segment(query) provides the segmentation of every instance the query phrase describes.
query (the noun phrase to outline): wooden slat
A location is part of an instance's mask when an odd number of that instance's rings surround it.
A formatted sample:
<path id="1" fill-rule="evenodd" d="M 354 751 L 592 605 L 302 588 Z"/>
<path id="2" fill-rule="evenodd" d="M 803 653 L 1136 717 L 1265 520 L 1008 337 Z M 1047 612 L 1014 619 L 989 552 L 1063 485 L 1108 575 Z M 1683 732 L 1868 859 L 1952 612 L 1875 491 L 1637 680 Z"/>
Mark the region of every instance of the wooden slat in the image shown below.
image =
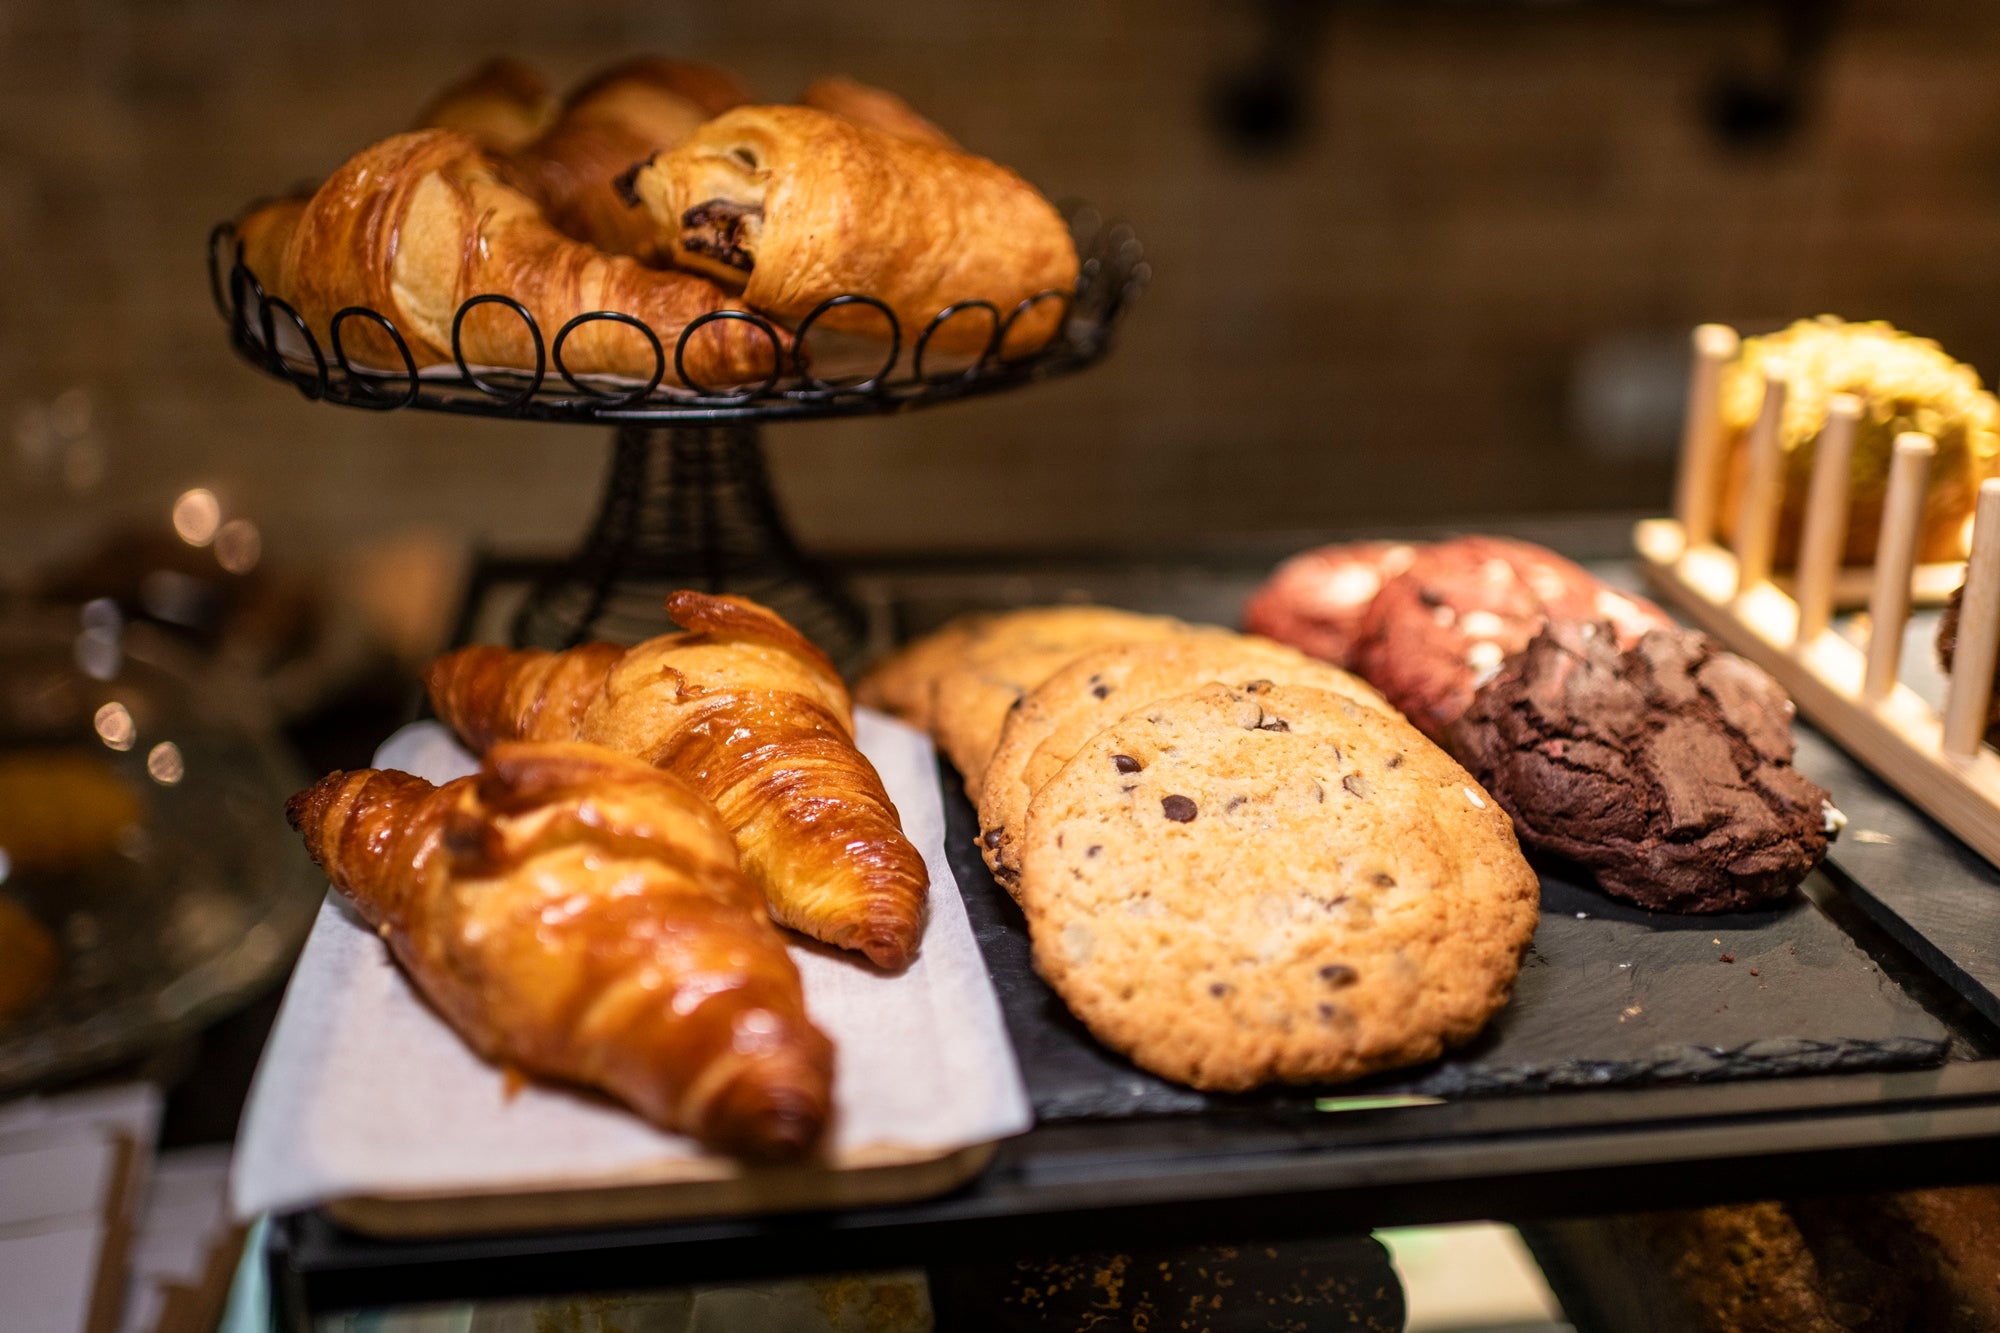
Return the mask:
<path id="1" fill-rule="evenodd" d="M 1984 481 L 1977 498 L 1971 553 L 1959 615 L 1956 644 L 1944 713 L 1944 751 L 1960 760 L 1975 755 L 1980 748 L 1993 693 L 1996 656 L 2000 656 L 2000 478 Z"/>
<path id="2" fill-rule="evenodd" d="M 1739 493 L 1737 509 L 1733 519 L 1739 595 L 1769 580 L 1782 496 L 1783 464 L 1781 425 L 1788 394 L 1788 383 L 1773 376 L 1766 376 L 1762 403 L 1748 440 L 1745 479 Z"/>
<path id="3" fill-rule="evenodd" d="M 1869 647 L 1860 697 L 1871 704 L 1887 698 L 1897 682 L 1905 630 L 1911 609 L 1911 580 L 1921 528 L 1927 473 L 1935 451 L 1935 441 L 1921 432 L 1904 432 L 1895 441 L 1881 527 L 1877 538 L 1873 588 L 1869 605 Z"/>
<path id="4" fill-rule="evenodd" d="M 1856 427 L 1864 406 L 1858 396 L 1836 393 L 1828 402 L 1827 418 L 1815 444 L 1812 471 L 1803 523 L 1796 573 L 1796 598 L 1799 606 L 1797 641 L 1802 644 L 1825 632 L 1830 620 L 1836 581 L 1842 562 L 1848 523 L 1849 480 Z"/>
<path id="5" fill-rule="evenodd" d="M 1720 476 L 1721 448 L 1720 386 L 1723 370 L 1737 355 L 1741 343 L 1735 330 L 1719 323 L 1697 326 L 1692 335 L 1692 362 L 1676 491 L 1675 514 L 1692 541 L 1703 544 L 1713 538 Z"/>
<path id="6" fill-rule="evenodd" d="M 1795 649 L 1798 605 L 1767 582 L 1736 596 L 1730 553 L 1712 545 L 1689 547 L 1673 520 L 1651 520 L 1640 524 L 1634 539 L 1645 574 L 1662 596 L 1703 630 L 1769 672 L 1791 695 L 1802 715 L 1987 860 L 2000 867 L 2000 753 L 1982 746 L 1967 758 L 1947 759 L 1942 752 L 1943 728 L 1939 714 L 1906 686 L 1892 685 L 1875 704 L 1861 702 L 1867 660 L 1863 652 L 1836 634 L 1824 634 Z"/>

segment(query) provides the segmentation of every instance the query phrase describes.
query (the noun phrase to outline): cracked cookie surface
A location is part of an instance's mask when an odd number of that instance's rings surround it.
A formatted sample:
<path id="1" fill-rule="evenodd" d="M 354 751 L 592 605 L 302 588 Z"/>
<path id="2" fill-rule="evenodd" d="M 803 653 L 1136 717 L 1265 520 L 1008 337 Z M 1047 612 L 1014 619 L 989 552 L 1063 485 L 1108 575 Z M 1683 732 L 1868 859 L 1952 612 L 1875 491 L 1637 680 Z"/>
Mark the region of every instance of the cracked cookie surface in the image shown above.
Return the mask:
<path id="1" fill-rule="evenodd" d="M 1522 649 L 1546 621 L 1553 619 L 1603 619 L 1613 622 L 1628 645 L 1650 628 L 1671 628 L 1672 621 L 1652 604 L 1614 590 L 1571 561 L 1532 544 L 1502 538 L 1471 536 L 1419 548 L 1403 572 L 1387 580 L 1367 610 L 1351 665 L 1429 736 L 1440 737 L 1505 658 Z"/>
<path id="2" fill-rule="evenodd" d="M 1448 733 L 1452 751 L 1513 816 L 1522 844 L 1568 858 L 1591 870 L 1604 891 L 1652 909 L 1681 912 L 1735 911 L 1784 897 L 1822 857 L 1835 820 L 1829 795 L 1793 768 L 1792 705 L 1779 685 L 1755 665 L 1686 630 L 1652 630 L 1622 652 L 1608 623 L 1552 621 L 1485 686 Z"/>
<path id="3" fill-rule="evenodd" d="M 1399 718 L 1308 686 L 1210 687 L 1145 706 L 1096 734 L 1041 790 L 1030 807 L 1018 886 L 1040 973 L 1099 1040 L 1159 1075 L 1209 1090 L 1245 1090 L 1271 1081 L 1329 1082 L 1428 1060 L 1471 1038 L 1506 1001 L 1536 922 L 1539 888 L 1503 813 L 1457 764 Z"/>
<path id="4" fill-rule="evenodd" d="M 1133 710 L 1159 699 L 1189 693 L 1210 682 L 1242 687 L 1254 681 L 1328 689 L 1379 710 L 1389 706 L 1371 686 L 1344 671 L 1272 640 L 1220 629 L 1190 628 L 1186 633 L 1158 641 L 1116 644 L 1078 656 L 1029 693 L 1008 713 L 998 746 L 987 766 L 979 797 L 980 851 L 999 883 L 1011 889 L 1018 873 L 1019 849 L 1031 797 L 1094 735 Z"/>

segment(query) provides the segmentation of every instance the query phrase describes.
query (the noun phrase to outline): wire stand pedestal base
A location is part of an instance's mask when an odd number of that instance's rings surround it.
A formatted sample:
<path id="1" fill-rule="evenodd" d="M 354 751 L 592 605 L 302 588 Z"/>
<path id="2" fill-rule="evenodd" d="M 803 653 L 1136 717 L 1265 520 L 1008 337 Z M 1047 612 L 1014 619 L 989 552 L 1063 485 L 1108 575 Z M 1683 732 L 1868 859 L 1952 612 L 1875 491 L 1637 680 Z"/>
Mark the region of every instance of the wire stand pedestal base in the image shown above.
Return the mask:
<path id="1" fill-rule="evenodd" d="M 592 639 L 631 644 L 674 628 L 663 607 L 666 594 L 680 588 L 742 594 L 768 606 L 793 624 L 844 667 L 852 666 L 865 641 L 865 613 L 824 567 L 806 557 L 792 538 L 769 484 L 758 427 L 749 423 L 657 426 L 628 424 L 618 427 L 609 473 L 595 520 L 576 556 L 534 586 L 512 621 L 511 636 L 516 645 L 561 649 Z"/>

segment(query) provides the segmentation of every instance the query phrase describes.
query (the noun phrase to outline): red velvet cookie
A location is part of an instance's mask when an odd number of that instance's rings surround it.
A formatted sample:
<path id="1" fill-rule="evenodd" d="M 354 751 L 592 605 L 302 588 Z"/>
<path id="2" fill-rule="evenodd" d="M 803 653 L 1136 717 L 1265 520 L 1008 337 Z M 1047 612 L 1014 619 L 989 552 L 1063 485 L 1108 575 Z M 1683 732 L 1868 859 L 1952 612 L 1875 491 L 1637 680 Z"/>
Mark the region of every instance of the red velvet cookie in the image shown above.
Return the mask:
<path id="1" fill-rule="evenodd" d="M 1386 581 L 1365 614 L 1351 665 L 1433 739 L 1466 709 L 1479 685 L 1491 678 L 1506 657 L 1521 651 L 1549 619 L 1608 620 L 1627 647 L 1650 628 L 1672 628 L 1673 622 L 1649 602 L 1613 590 L 1576 564 L 1536 545 L 1502 538 L 1472 536 L 1418 548 L 1407 570 Z"/>
<path id="2" fill-rule="evenodd" d="M 1348 666 L 1367 610 L 1385 581 L 1407 569 L 1419 549 L 1411 543 L 1364 541 L 1325 546 L 1297 554 L 1279 565 L 1245 605 L 1243 628 L 1302 650 L 1310 655 L 1341 666 Z"/>

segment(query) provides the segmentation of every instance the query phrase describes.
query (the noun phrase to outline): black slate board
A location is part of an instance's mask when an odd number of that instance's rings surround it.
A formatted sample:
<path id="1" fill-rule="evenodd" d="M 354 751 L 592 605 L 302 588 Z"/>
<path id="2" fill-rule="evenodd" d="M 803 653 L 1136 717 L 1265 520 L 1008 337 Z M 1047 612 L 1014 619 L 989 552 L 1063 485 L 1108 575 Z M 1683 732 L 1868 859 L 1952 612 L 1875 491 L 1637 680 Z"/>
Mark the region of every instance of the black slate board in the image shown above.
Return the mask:
<path id="1" fill-rule="evenodd" d="M 1984 1016 L 2000 1024 L 2000 872 L 1901 797 L 1818 732 L 1804 725 L 1797 726 L 1799 770 L 1831 791 L 1850 824 L 1829 852 L 1828 861 L 1851 899 L 1886 932 Z"/>
<path id="2" fill-rule="evenodd" d="M 954 771 L 941 761 L 949 858 L 1002 1006 L 1037 1116 L 1044 1122 L 1124 1116 L 1191 1114 L 1233 1107 L 1310 1107 L 1317 1096 L 1461 1096 L 1926 1066 L 1944 1060 L 1950 1035 L 1802 894 L 1771 910 L 1706 917 L 1670 916 L 1628 907 L 1545 870 L 1541 922 L 1511 1003 L 1474 1044 L 1432 1065 L 1328 1089 L 1287 1089 L 1243 1096 L 1211 1096 L 1159 1079 L 1099 1045 L 1033 971 L 1025 921 L 977 855 L 977 820 Z"/>

